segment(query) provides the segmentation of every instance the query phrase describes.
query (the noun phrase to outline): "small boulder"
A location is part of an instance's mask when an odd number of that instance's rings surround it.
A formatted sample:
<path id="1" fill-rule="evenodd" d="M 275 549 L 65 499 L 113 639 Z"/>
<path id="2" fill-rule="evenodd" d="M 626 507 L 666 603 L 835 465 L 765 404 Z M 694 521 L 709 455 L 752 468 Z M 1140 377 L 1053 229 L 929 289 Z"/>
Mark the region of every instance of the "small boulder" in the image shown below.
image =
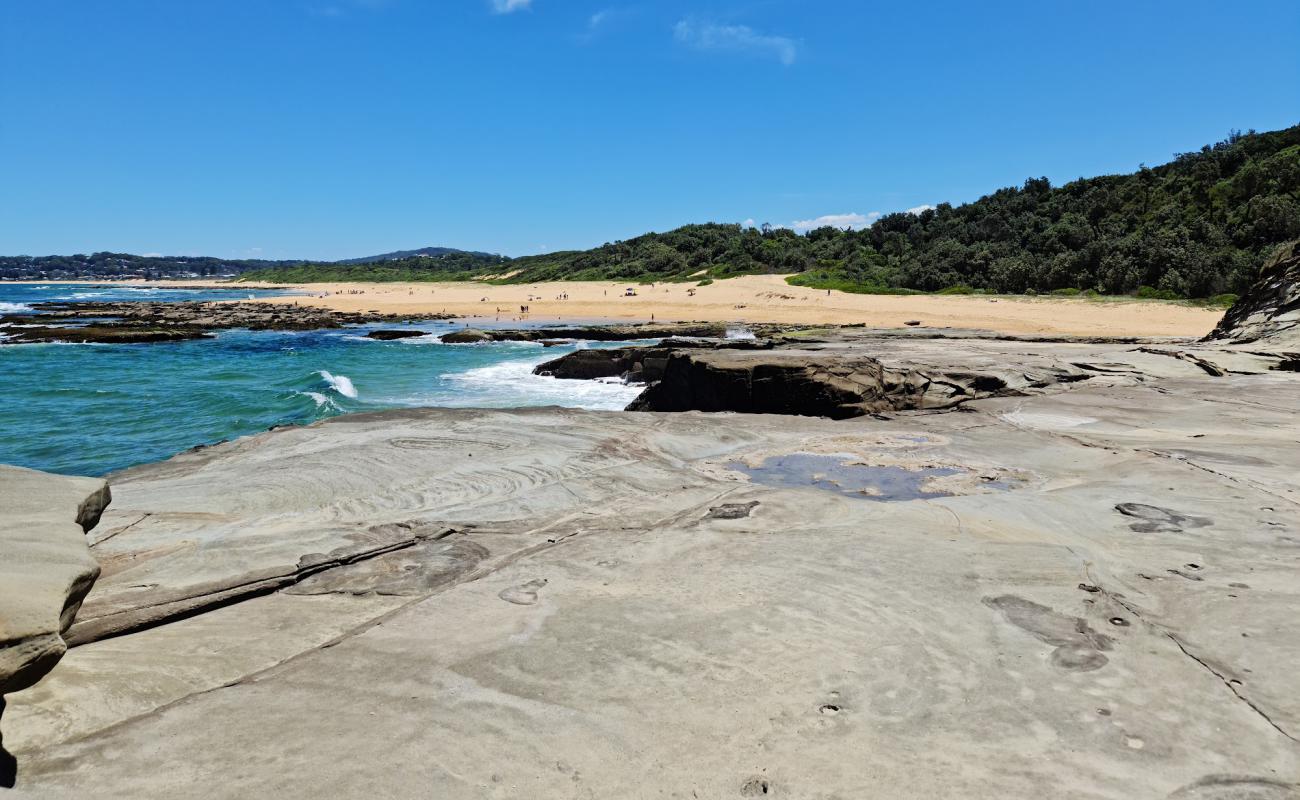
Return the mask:
<path id="1" fill-rule="evenodd" d="M 428 335 L 426 331 L 406 329 L 383 329 L 371 331 L 367 335 L 368 338 L 384 341 L 418 337 Z"/>
<path id="2" fill-rule="evenodd" d="M 494 340 L 494 336 L 490 333 L 478 329 L 466 328 L 461 330 L 450 332 L 439 337 L 441 342 L 451 344 L 485 342 Z"/>

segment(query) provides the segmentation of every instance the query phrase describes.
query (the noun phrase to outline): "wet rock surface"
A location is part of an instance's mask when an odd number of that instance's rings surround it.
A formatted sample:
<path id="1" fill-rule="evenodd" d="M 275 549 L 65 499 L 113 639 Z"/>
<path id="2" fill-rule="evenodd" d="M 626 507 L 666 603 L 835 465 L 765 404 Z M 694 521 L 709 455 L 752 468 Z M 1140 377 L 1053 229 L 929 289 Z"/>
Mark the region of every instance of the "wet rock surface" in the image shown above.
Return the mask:
<path id="1" fill-rule="evenodd" d="M 412 329 L 382 329 L 368 332 L 366 337 L 383 341 L 406 339 L 407 338 L 415 338 L 428 335 L 427 331 Z"/>
<path id="2" fill-rule="evenodd" d="M 371 312 L 340 312 L 308 306 L 246 302 L 179 302 L 122 301 L 118 302 L 56 302 L 36 304 L 40 314 L 12 314 L 0 316 L 0 323 L 6 324 L 4 343 L 65 342 L 133 343 L 175 341 L 208 337 L 210 331 L 239 328 L 254 330 L 303 330 L 330 329 L 355 324 L 451 318 L 443 315 L 414 316 Z"/>

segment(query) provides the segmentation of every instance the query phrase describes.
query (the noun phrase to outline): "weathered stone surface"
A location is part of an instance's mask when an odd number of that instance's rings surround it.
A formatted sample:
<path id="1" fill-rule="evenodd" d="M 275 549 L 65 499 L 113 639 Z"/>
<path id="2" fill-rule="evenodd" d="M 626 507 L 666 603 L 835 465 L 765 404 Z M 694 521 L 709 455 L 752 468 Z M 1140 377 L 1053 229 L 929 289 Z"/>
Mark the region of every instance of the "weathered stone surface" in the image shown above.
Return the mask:
<path id="1" fill-rule="evenodd" d="M 105 482 L 98 479 L 63 477 L 0 464 L 0 719 L 4 716 L 7 695 L 32 687 L 54 667 L 68 649 L 63 637 L 100 570 L 87 547 L 85 532 L 96 524 L 111 495 Z M 15 785 L 17 766 L 0 729 L 0 789 Z"/>
<path id="2" fill-rule="evenodd" d="M 104 480 L 57 476 L 16 467 L 0 466 L 0 607 L 0 695 L 22 690 L 34 684 L 54 666 L 67 648 L 62 637 L 100 571 L 88 548 L 84 532 L 95 525 L 109 500 L 109 490 Z"/>
<path id="3" fill-rule="evenodd" d="M 1258 279 L 1227 312 L 1220 323 L 1207 339 L 1265 343 L 1271 346 L 1300 349 L 1300 239 L 1280 246 L 1273 256 L 1264 266 Z"/>
<path id="4" fill-rule="evenodd" d="M 942 408 L 980 397 L 1017 394 L 1029 388 L 1090 379 L 1092 374 L 1065 363 L 1030 372 L 1022 368 L 969 371 L 955 367 L 930 371 L 924 368 L 892 367 L 873 357 L 794 349 L 765 352 L 688 351 L 669 354 L 660 378 L 629 406 L 630 411 L 727 411 L 821 416 L 840 419 L 885 411 Z"/>
<path id="5" fill-rule="evenodd" d="M 972 374 L 1073 364 L 1093 379 L 965 403 L 966 413 L 894 412 L 839 421 L 792 416 L 437 410 L 358 415 L 225 443 L 114 477 L 115 502 L 92 538 L 105 571 L 77 622 L 148 621 L 74 648 L 45 682 L 10 699 L 9 732 L 25 772 L 17 797 L 476 796 L 789 796 L 1191 798 L 1294 796 L 1300 775 L 1299 507 L 1294 478 L 1300 471 L 1300 378 L 1236 350 L 1196 349 L 1197 356 L 1225 368 L 1217 377 L 1185 359 L 1125 346 L 872 339 L 871 351 L 832 342 L 893 369 L 909 351 L 922 372 L 942 363 Z M 939 471 L 943 489 L 913 500 L 855 499 L 812 475 L 805 487 L 752 483 L 736 465 L 784 453 L 838 454 L 846 468 Z M 255 595 L 222 594 L 289 575 L 293 579 Z M 195 604 L 206 593 L 234 601 Z"/>
<path id="6" fill-rule="evenodd" d="M 653 346 L 575 352 L 538 366 L 535 372 L 560 378 L 587 379 L 617 376 L 652 385 L 628 407 L 638 411 L 725 411 L 825 416 L 838 419 L 897 410 L 942 409 L 989 396 L 1016 396 L 1055 391 L 1076 382 L 1112 376 L 1159 378 L 1204 374 L 1216 377 L 1291 369 L 1298 357 L 1288 352 L 1167 340 L 1100 340 L 999 336 L 979 332 L 933 331 L 926 335 L 846 327 L 787 332 L 766 340 L 665 340 Z"/>

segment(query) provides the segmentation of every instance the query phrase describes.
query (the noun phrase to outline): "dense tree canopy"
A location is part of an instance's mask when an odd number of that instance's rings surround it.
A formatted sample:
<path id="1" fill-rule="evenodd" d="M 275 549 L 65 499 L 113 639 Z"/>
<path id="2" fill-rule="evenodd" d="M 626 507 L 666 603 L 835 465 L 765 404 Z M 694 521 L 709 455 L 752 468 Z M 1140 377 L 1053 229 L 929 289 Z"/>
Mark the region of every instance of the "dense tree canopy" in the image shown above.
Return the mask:
<path id="1" fill-rule="evenodd" d="M 1128 174 L 1082 179 L 1054 188 L 1046 178 L 1034 178 L 960 206 L 943 205 L 919 213 L 891 213 L 860 232 L 821 227 L 802 236 L 782 227 L 764 231 L 733 224 L 698 224 L 587 249 L 491 262 L 477 273 L 515 282 L 568 279 L 681 280 L 755 273 L 795 273 L 792 283 L 857 291 L 940 291 L 1140 293 L 1168 297 L 1205 297 L 1242 291 L 1275 245 L 1300 236 L 1300 130 L 1299 126 L 1278 132 L 1238 134 L 1162 165 Z M 472 263 L 424 265 L 402 261 L 355 271 L 319 266 L 254 273 L 255 277 L 303 280 L 310 270 L 319 279 L 446 279 L 474 273 Z"/>

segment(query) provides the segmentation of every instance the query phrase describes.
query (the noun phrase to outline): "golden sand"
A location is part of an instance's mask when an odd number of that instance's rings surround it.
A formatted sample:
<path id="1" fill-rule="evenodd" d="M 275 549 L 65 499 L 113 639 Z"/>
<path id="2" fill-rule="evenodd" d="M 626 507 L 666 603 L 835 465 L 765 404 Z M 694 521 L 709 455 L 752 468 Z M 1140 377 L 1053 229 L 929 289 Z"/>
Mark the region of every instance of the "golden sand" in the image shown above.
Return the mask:
<path id="1" fill-rule="evenodd" d="M 870 327 L 900 327 L 912 320 L 924 326 L 983 329 L 1009 333 L 1133 336 L 1199 337 L 1211 331 L 1223 312 L 1166 302 L 1006 296 L 864 295 L 789 286 L 780 275 L 734 277 L 703 286 L 686 283 L 635 284 L 608 282 L 560 282 L 495 286 L 478 282 L 448 283 L 309 284 L 298 286 L 307 296 L 268 298 L 261 302 L 295 302 L 346 311 L 378 311 L 392 313 L 449 313 L 488 321 L 526 319 L 536 322 L 585 320 L 766 322 L 804 324 L 865 324 Z M 521 317 L 520 306 L 528 306 L 531 312 Z M 636 296 L 624 296 L 630 287 Z"/>

